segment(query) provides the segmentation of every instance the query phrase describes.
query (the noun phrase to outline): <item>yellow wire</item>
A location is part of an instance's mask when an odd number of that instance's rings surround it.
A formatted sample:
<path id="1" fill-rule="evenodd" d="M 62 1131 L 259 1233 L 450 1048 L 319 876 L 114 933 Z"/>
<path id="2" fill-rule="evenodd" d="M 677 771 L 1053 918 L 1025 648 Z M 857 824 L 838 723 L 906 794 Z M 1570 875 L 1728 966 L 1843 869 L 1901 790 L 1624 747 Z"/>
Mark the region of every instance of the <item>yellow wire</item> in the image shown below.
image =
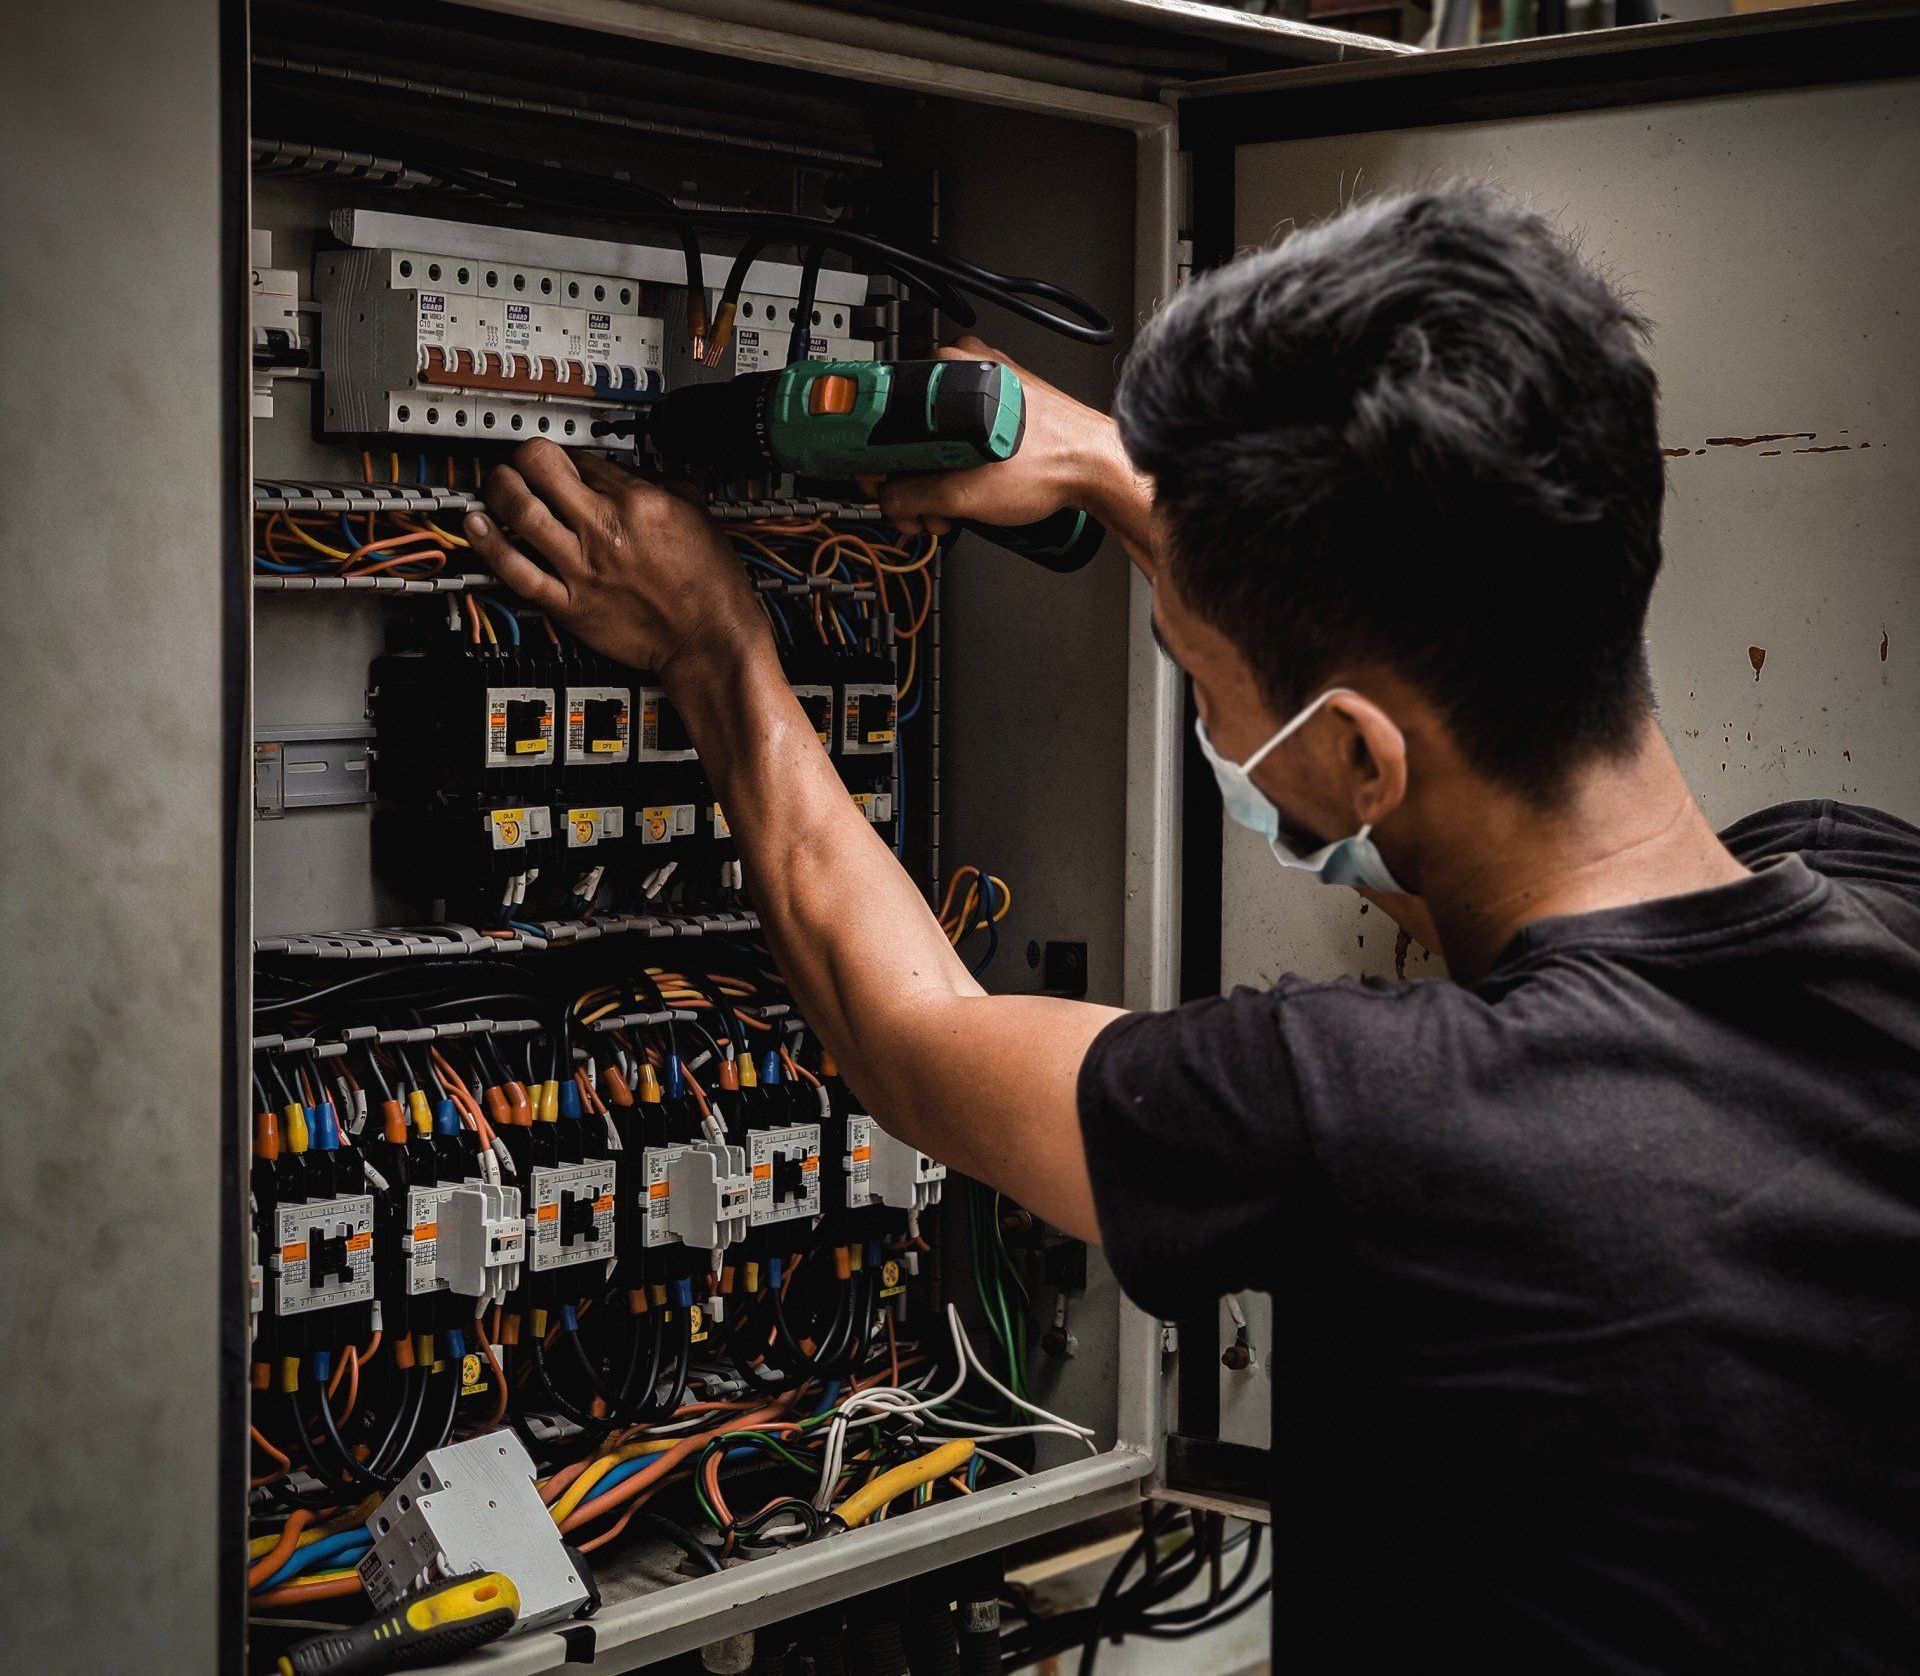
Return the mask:
<path id="1" fill-rule="evenodd" d="M 585 1499 L 595 1484 L 616 1466 L 644 1455 L 663 1452 L 674 1447 L 677 1440 L 659 1440 L 655 1439 L 626 1445 L 598 1459 L 572 1483 L 565 1493 L 550 1509 L 556 1526 L 562 1524 Z"/>
<path id="2" fill-rule="evenodd" d="M 352 557 L 351 553 L 323 543 L 309 533 L 297 522 L 291 518 L 282 516 L 279 521 L 281 525 L 305 545 L 335 560 L 346 561 Z"/>
<path id="3" fill-rule="evenodd" d="M 851 1529 L 865 1522 L 874 1512 L 899 1496 L 915 1489 L 920 1485 L 945 1476 L 964 1465 L 973 1455 L 973 1440 L 962 1438 L 945 1443 L 914 1460 L 893 1468 L 875 1477 L 839 1504 L 833 1512 Z"/>

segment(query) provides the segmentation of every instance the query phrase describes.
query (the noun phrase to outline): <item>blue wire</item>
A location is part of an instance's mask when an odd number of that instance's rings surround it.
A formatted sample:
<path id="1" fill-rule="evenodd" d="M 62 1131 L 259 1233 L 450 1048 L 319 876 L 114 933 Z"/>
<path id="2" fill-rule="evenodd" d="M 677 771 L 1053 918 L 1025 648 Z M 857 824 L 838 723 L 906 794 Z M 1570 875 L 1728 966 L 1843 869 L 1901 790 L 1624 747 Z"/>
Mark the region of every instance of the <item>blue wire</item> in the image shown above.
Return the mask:
<path id="1" fill-rule="evenodd" d="M 417 458 L 417 481 L 424 485 L 428 480 L 427 454 L 423 451 L 419 451 Z"/>
<path id="2" fill-rule="evenodd" d="M 362 1526 L 336 1533 L 296 1550 L 280 1568 L 257 1588 L 264 1590 L 274 1588 L 305 1571 L 345 1561 L 350 1550 L 359 1550 L 351 1555 L 353 1560 L 372 1545 L 372 1538 Z"/>
<path id="3" fill-rule="evenodd" d="M 512 644 L 518 647 L 521 643 L 521 630 L 516 614 L 502 602 L 477 591 L 474 596 L 482 608 L 488 610 L 503 622 L 510 636 Z"/>

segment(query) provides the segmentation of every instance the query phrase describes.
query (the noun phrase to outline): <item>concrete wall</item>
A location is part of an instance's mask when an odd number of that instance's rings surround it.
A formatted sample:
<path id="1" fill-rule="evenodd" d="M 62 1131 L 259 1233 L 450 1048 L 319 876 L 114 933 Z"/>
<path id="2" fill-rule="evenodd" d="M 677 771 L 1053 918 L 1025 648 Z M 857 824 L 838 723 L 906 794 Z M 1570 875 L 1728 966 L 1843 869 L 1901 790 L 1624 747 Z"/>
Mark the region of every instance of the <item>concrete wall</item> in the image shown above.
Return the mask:
<path id="1" fill-rule="evenodd" d="M 220 180 L 220 6 L 216 0 L 81 0 L 9 10 L 0 64 L 0 440 L 0 541 L 7 607 L 0 614 L 0 696 L 8 793 L 0 803 L 0 944 L 9 959 L 0 1024 L 0 1334 L 8 1348 L 0 1420 L 0 1545 L 8 1577 L 3 1660 L 15 1672 L 209 1672 L 217 1669 L 220 1474 L 219 1294 L 234 1279 L 221 1262 L 222 1031 L 233 950 L 223 929 L 222 616 L 227 516 L 221 468 L 230 405 L 223 382 Z"/>
<path id="2" fill-rule="evenodd" d="M 1887 82 L 1246 147 L 1237 162 L 1237 240 L 1262 245 L 1351 198 L 1470 173 L 1493 179 L 1552 215 L 1629 288 L 1654 325 L 1653 360 L 1662 382 L 1662 441 L 1670 455 L 1665 569 L 1653 601 L 1649 641 L 1663 724 L 1697 797 L 1717 824 L 1789 798 L 1844 798 L 1920 821 L 1920 494 L 1920 322 L 1911 297 L 1920 248 L 1920 87 Z M 1230 830 L 1225 855 L 1223 962 L 1227 982 L 1264 982 L 1289 969 L 1317 975 L 1395 971 L 1395 929 L 1348 894 L 1282 876 L 1259 841 Z M 1417 948 L 1405 952 L 1409 976 L 1435 970 Z"/>

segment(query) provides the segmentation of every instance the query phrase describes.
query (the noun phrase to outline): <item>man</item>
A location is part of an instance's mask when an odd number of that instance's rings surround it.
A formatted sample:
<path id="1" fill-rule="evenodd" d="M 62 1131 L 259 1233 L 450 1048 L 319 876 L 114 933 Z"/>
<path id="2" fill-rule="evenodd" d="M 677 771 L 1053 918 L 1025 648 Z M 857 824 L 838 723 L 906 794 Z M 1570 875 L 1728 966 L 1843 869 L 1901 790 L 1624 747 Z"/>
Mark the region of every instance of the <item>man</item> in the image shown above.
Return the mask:
<path id="1" fill-rule="evenodd" d="M 1014 461 L 962 475 L 883 484 L 883 505 L 905 529 L 965 516 L 1018 524 L 1074 503 L 1099 515 L 1153 580 L 1156 635 L 1189 676 L 1226 807 L 1294 870 L 1364 890 L 1445 955 L 1452 983 L 1283 982 L 1151 1016 L 1042 997 L 983 995 L 843 789 L 782 678 L 770 637 L 723 539 L 700 511 L 603 463 L 535 444 L 495 474 L 471 539 L 502 578 L 606 653 L 659 672 L 729 812 L 764 928 L 803 1011 L 889 1128 L 1082 1237 L 1102 1240 L 1126 1290 L 1162 1314 L 1233 1287 L 1271 1289 L 1282 1353 L 1275 1435 L 1281 1656 L 1308 1670 L 1896 1671 L 1920 1659 L 1920 832 L 1880 813 L 1821 803 L 1770 809 L 1716 837 L 1655 726 L 1642 627 L 1659 560 L 1663 474 L 1641 322 L 1540 218 L 1478 187 L 1376 201 L 1192 284 L 1145 329 L 1123 375 L 1116 426 L 1033 380 L 1028 441 Z"/>

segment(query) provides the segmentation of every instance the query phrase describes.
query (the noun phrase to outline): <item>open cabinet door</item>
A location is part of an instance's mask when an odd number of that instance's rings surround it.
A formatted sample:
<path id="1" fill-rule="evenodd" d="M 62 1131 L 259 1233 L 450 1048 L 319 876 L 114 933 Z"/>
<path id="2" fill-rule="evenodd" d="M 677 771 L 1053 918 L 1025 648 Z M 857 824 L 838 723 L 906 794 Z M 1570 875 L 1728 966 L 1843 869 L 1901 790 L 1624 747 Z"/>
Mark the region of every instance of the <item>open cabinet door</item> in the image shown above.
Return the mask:
<path id="1" fill-rule="evenodd" d="M 1652 357 L 1662 385 L 1661 440 L 1669 461 L 1665 569 L 1653 600 L 1649 639 L 1661 721 L 1697 797 L 1718 826 L 1786 799 L 1839 799 L 1920 821 L 1920 477 L 1910 456 L 1920 437 L 1920 318 L 1912 299 L 1920 239 L 1920 96 L 1912 9 L 1836 7 L 1706 27 L 1672 26 L 1251 78 L 1193 91 L 1180 101 L 1181 143 L 1192 159 L 1196 262 L 1267 244 L 1355 199 L 1464 175 L 1488 178 L 1550 214 L 1627 289 L 1653 325 Z M 1190 995 L 1282 975 L 1441 978 L 1442 963 L 1345 890 L 1323 890 L 1282 874 L 1257 838 L 1220 824 L 1205 766 L 1188 775 L 1182 980 Z M 1183 1391 L 1180 1426 L 1251 1446 L 1267 1443 L 1269 1377 L 1286 1382 L 1285 1350 L 1270 1351 L 1264 1299 L 1250 1300 L 1254 1364 Z"/>

